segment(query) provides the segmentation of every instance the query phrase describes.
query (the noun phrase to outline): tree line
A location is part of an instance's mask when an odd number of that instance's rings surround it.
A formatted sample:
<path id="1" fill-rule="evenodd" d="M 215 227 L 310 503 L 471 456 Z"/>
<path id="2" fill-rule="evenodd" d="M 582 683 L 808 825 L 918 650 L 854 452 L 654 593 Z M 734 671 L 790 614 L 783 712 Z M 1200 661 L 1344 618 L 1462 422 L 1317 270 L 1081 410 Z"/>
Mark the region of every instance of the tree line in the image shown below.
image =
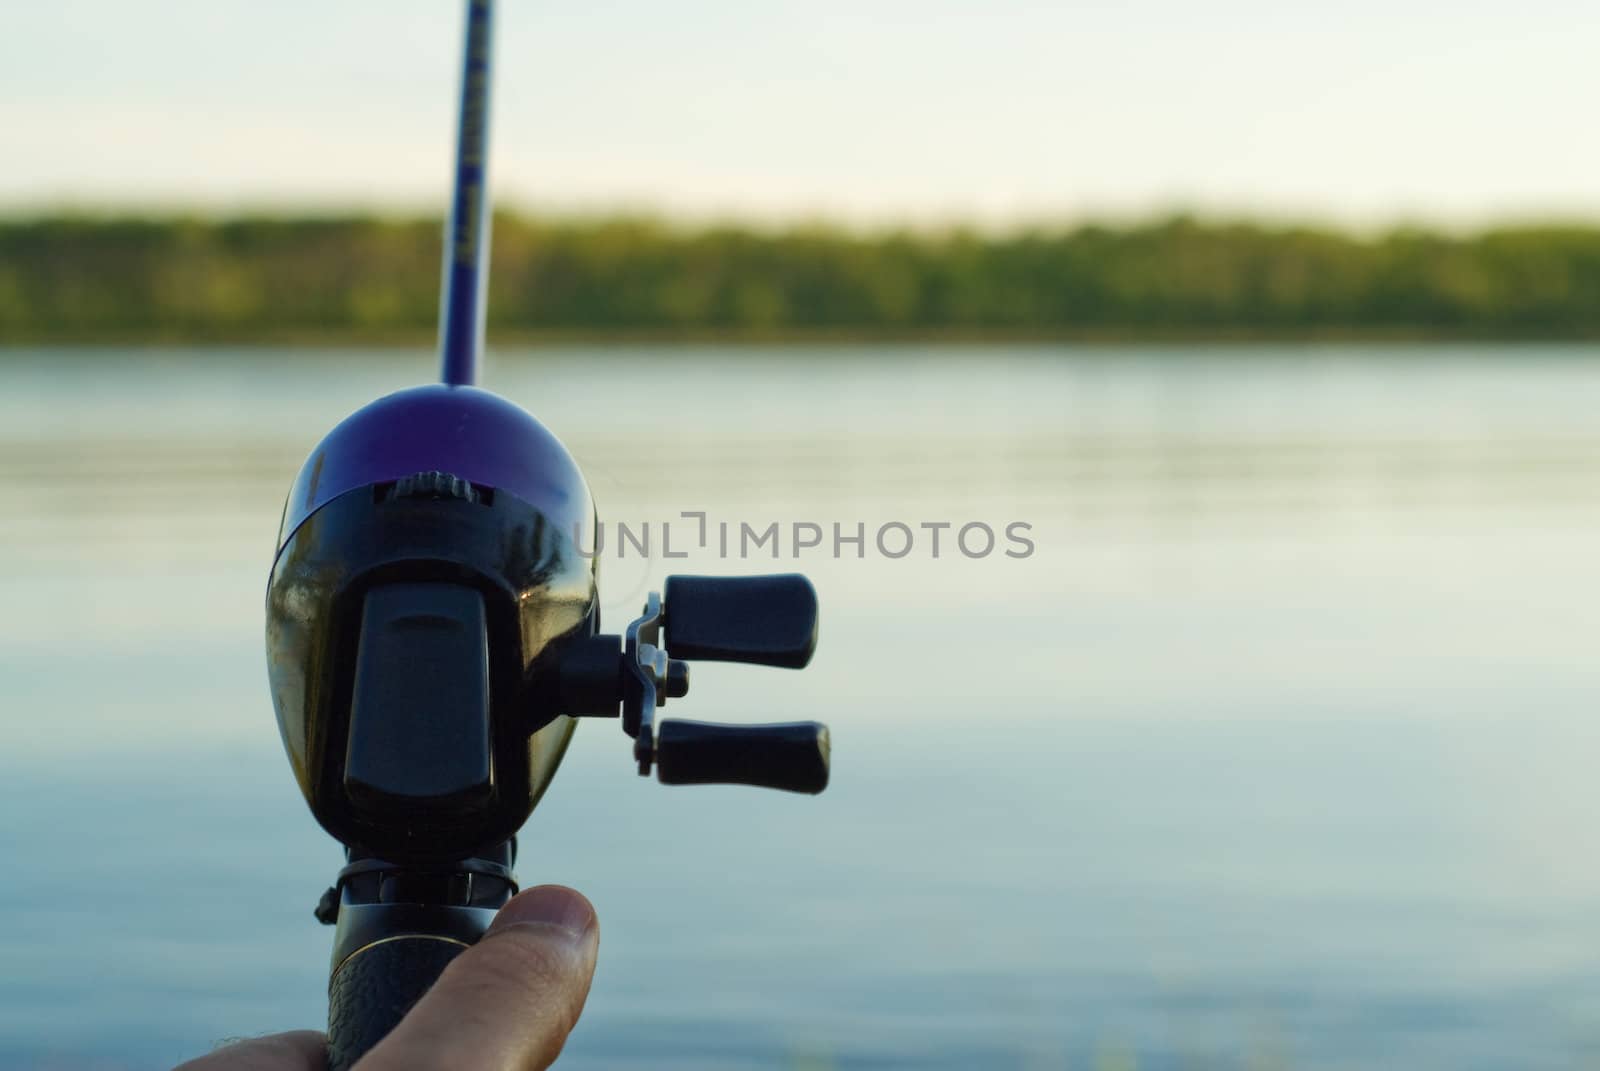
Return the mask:
<path id="1" fill-rule="evenodd" d="M 1461 234 L 1406 228 L 1365 236 L 1328 228 L 1170 218 L 1120 225 L 1090 224 L 986 232 L 967 229 L 855 231 L 826 226 L 692 226 L 645 218 L 547 219 L 502 213 L 494 229 L 489 314 L 491 335 L 704 336 L 1151 338 L 1364 336 L 1560 339 L 1600 337 L 1600 225 L 1508 226 Z M 114 217 L 61 215 L 0 220 L 0 343 L 85 340 L 242 341 L 307 338 L 354 342 L 424 339 L 432 334 L 437 318 L 441 232 L 438 220 L 367 217 Z"/>

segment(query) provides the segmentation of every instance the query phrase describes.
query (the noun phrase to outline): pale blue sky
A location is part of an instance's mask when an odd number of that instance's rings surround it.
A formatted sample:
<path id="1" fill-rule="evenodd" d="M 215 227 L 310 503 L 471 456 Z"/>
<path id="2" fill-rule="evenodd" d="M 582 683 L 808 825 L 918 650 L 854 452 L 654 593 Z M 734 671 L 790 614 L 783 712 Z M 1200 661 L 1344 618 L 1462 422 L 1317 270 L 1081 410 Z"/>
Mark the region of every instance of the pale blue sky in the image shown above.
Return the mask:
<path id="1" fill-rule="evenodd" d="M 1378 222 L 1404 217 L 1464 224 L 1499 215 L 1600 215 L 1600 147 L 1592 117 L 1600 96 L 1600 3 L 1550 0 L 1486 4 L 1405 0 L 1066 3 L 862 0 L 531 3 L 502 3 L 494 139 L 496 194 L 521 206 L 658 209 L 699 215 L 986 220 L 1138 213 L 1171 207 Z M 311 204 L 437 208 L 447 176 L 461 5 L 447 0 L 58 0 L 9 6 L 0 19 L 0 205 L 200 203 L 211 206 Z"/>

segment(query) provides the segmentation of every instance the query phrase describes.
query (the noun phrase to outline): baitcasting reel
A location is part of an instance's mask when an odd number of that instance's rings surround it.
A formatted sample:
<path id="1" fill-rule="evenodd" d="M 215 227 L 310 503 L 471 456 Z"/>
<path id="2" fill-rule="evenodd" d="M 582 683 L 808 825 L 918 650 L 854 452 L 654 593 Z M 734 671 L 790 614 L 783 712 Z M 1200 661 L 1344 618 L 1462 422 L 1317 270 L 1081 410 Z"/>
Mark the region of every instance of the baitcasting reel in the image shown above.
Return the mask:
<path id="1" fill-rule="evenodd" d="M 552 777 L 577 717 L 620 717 L 642 775 L 654 770 L 663 784 L 742 783 L 816 794 L 827 785 L 828 740 L 822 725 L 725 726 L 655 719 L 656 709 L 688 693 L 690 661 L 726 661 L 802 669 L 811 657 L 817 638 L 817 602 L 810 582 L 800 575 L 727 578 L 672 576 L 622 637 L 599 632 L 592 500 L 577 466 L 552 434 L 516 406 L 478 388 L 437 385 L 406 390 L 369 405 L 338 426 L 314 452 L 292 491 L 269 588 L 267 641 L 273 693 L 286 746 L 312 811 L 334 837 L 379 855 L 444 860 L 466 857 L 510 838 L 523 823 Z M 443 467 L 391 476 L 430 462 Z"/>
<path id="2" fill-rule="evenodd" d="M 802 669 L 817 643 L 817 603 L 810 582 L 797 575 L 740 578 L 671 576 L 622 636 L 600 633 L 594 504 L 576 462 L 553 435 L 521 408 L 473 386 L 482 340 L 490 222 L 486 172 L 491 0 L 469 0 L 454 195 L 444 248 L 441 382 L 380 398 L 343 421 L 314 450 L 288 494 L 268 589 L 266 638 L 271 690 L 283 741 L 302 791 L 319 823 L 346 846 L 348 864 L 316 910 L 319 920 L 336 924 L 329 991 L 329 1069 L 344 1071 L 390 1031 L 456 955 L 483 935 L 496 912 L 514 893 L 514 837 L 548 787 L 579 717 L 620 717 L 640 772 L 670 784 L 741 783 L 816 794 L 828 784 L 828 731 L 816 722 L 735 727 L 655 718 L 657 708 L 688 693 L 688 661 L 730 661 Z"/>
<path id="3" fill-rule="evenodd" d="M 619 717 L 639 770 L 668 784 L 739 783 L 817 794 L 828 784 L 828 730 L 816 722 L 745 726 L 655 719 L 657 708 L 688 693 L 690 661 L 741 662 L 798 669 L 809 662 L 817 639 L 817 601 L 809 580 L 798 575 L 725 578 L 673 575 L 621 637 L 599 631 L 593 501 L 576 464 L 555 437 L 526 412 L 486 390 L 436 384 L 391 394 L 348 417 L 315 449 L 290 493 L 268 591 L 267 651 L 274 701 L 286 749 L 310 808 L 324 828 L 348 847 L 350 864 L 318 909 L 319 918 L 337 924 L 331 992 L 335 1056 L 349 1042 L 351 1059 L 381 1038 L 451 957 L 483 932 L 495 909 L 512 895 L 513 839 L 553 777 L 578 717 Z M 368 998 L 374 987 L 393 996 L 383 1014 L 366 1005 L 341 1024 L 340 1002 Z"/>

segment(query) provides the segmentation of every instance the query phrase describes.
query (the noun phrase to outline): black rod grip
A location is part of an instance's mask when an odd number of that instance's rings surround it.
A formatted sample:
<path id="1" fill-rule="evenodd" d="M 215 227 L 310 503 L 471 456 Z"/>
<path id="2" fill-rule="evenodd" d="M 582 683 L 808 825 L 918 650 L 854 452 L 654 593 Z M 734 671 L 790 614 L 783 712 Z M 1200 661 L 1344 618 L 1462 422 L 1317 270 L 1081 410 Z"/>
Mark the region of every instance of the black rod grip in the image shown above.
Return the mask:
<path id="1" fill-rule="evenodd" d="M 665 784 L 742 784 L 813 794 L 823 792 L 829 781 L 830 745 L 828 728 L 817 721 L 755 725 L 733 725 L 670 719 L 659 723 L 655 757 L 658 780 Z"/>
<path id="2" fill-rule="evenodd" d="M 817 644 L 818 606 L 815 589 L 806 577 L 797 573 L 746 577 L 669 576 L 664 584 L 665 644 L 671 656 L 678 659 L 752 663 L 783 668 L 803 668 L 810 660 Z"/>
<path id="3" fill-rule="evenodd" d="M 357 1060 L 384 1038 L 432 986 L 449 963 L 468 946 L 456 939 L 430 935 L 409 934 L 378 940 L 352 953 L 337 967 L 329 982 L 328 1071 L 348 1071 Z"/>

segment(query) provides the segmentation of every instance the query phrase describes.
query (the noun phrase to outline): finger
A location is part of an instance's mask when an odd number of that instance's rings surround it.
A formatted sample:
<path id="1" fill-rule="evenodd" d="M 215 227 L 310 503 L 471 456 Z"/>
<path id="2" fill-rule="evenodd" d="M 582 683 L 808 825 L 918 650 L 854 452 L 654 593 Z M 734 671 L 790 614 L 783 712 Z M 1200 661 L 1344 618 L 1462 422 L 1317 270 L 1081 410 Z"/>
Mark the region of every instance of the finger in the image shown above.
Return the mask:
<path id="1" fill-rule="evenodd" d="M 451 962 L 437 982 L 388 1037 L 359 1062 L 358 1071 L 452 1071 L 461 1067 L 479 1071 L 541 1071 L 555 1060 L 583 1008 L 594 970 L 598 943 L 598 925 L 593 908 L 581 893 L 551 884 L 524 891 L 503 907 L 484 939 Z"/>
<path id="2" fill-rule="evenodd" d="M 324 1071 L 326 1064 L 326 1039 L 322 1033 L 314 1031 L 296 1031 L 229 1043 L 207 1055 L 180 1065 L 175 1071 Z"/>

